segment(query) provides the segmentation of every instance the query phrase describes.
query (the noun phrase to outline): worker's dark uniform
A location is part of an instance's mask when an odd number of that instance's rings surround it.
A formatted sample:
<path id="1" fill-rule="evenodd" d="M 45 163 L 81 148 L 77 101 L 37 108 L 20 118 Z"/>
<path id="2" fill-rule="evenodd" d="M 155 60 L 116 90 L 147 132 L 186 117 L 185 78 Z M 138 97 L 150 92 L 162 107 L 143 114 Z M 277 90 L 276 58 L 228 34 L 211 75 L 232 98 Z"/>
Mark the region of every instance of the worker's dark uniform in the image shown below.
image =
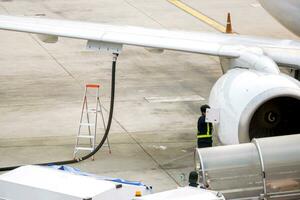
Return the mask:
<path id="1" fill-rule="evenodd" d="M 198 126 L 197 140 L 198 148 L 211 147 L 212 147 L 212 123 L 206 123 L 205 120 L 205 116 L 203 115 L 199 117 L 198 122 Z"/>

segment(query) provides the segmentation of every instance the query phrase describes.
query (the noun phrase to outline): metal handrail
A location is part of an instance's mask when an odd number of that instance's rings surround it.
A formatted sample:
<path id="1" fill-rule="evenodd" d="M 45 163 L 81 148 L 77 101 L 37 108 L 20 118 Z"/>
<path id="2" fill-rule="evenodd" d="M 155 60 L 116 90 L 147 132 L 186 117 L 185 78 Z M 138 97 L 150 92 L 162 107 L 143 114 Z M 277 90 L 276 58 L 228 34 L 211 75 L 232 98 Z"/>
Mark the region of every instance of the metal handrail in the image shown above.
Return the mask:
<path id="1" fill-rule="evenodd" d="M 202 157 L 200 152 L 196 150 L 198 149 L 196 147 L 195 154 L 196 155 L 197 155 L 196 153 L 198 152 L 200 162 L 200 166 L 202 174 L 202 182 L 205 188 L 206 188 L 207 182 L 206 184 L 205 169 Z M 194 159 L 195 161 L 196 164 L 196 158 Z"/>
<path id="2" fill-rule="evenodd" d="M 272 199 L 273 199 L 285 197 L 300 197 L 300 190 L 296 190 L 294 191 L 290 191 L 280 192 L 268 193 L 268 194 L 271 200 Z"/>
<path id="3" fill-rule="evenodd" d="M 262 176 L 263 186 L 264 193 L 263 195 L 263 199 L 267 199 L 267 194 L 268 196 L 267 192 L 266 179 L 266 175 L 265 170 L 264 161 L 262 153 L 258 140 L 254 138 L 253 141 L 253 142 L 255 145 L 257 149 L 260 161 L 261 167 Z"/>

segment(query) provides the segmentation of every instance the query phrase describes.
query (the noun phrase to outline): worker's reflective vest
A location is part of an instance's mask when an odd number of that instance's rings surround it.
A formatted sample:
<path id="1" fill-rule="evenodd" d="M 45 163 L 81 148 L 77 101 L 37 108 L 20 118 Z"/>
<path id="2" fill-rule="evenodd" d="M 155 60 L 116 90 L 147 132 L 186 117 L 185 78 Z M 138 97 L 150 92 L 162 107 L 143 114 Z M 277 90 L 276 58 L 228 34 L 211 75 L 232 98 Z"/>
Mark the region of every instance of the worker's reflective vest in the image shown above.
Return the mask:
<path id="1" fill-rule="evenodd" d="M 203 133 L 198 132 L 197 137 L 198 138 L 211 138 L 212 137 L 210 129 L 210 127 L 209 123 L 205 123 L 207 124 L 207 129 L 206 133 L 203 134 Z"/>

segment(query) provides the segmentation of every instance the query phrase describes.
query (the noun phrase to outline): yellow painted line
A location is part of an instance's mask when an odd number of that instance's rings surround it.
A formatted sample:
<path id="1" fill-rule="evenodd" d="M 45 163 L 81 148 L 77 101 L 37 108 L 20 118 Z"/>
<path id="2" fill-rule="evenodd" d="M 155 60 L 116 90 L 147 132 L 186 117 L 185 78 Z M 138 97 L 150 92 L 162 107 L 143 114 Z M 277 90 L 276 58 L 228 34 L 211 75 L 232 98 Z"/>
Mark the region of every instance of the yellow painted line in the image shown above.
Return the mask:
<path id="1" fill-rule="evenodd" d="M 167 0 L 171 3 L 182 10 L 193 16 L 210 26 L 221 32 L 225 32 L 226 31 L 226 27 L 223 25 L 203 14 L 189 6 L 185 4 L 179 0 Z"/>

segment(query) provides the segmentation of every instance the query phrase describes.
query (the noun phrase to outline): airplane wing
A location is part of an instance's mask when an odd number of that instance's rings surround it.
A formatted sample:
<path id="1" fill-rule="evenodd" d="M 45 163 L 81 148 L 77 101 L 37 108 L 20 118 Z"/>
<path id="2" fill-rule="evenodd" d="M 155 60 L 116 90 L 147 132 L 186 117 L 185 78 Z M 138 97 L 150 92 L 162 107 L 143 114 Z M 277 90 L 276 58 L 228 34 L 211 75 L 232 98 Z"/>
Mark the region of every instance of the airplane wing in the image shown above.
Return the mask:
<path id="1" fill-rule="evenodd" d="M 257 48 L 262 49 L 263 53 L 279 64 L 297 68 L 300 69 L 300 41 L 270 39 L 247 36 L 233 35 L 217 33 L 205 33 L 178 31 L 173 31 L 161 29 L 152 29 L 129 26 L 120 26 L 76 21 L 72 21 L 49 19 L 34 17 L 23 17 L 0 15 L 0 29 L 7 30 L 63 37 L 103 42 L 114 44 L 139 46 L 167 50 L 172 50 L 204 54 L 229 58 L 238 58 L 242 52 L 241 49 L 250 48 Z"/>

